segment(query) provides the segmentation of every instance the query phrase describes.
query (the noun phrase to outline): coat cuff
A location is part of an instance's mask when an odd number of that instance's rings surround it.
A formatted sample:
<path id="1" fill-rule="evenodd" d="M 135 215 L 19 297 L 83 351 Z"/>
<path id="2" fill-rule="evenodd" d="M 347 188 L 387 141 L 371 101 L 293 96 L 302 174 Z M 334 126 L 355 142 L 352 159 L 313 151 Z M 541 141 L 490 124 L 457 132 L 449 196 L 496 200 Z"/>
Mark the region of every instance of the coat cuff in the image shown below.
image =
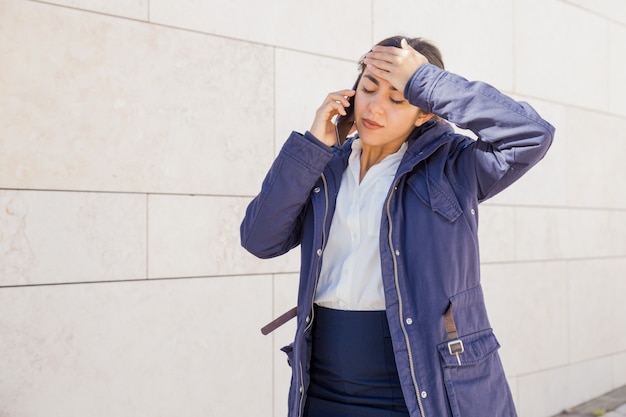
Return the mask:
<path id="1" fill-rule="evenodd" d="M 405 87 L 404 94 L 405 98 L 412 104 L 429 113 L 432 112 L 431 98 L 433 90 L 441 78 L 448 72 L 430 63 L 425 63 L 418 68 L 411 77 Z"/>
<path id="2" fill-rule="evenodd" d="M 295 131 L 291 133 L 280 152 L 289 157 L 310 170 L 316 172 L 322 172 L 333 155 L 332 148 L 327 146 L 316 138 L 308 131 L 304 135 Z"/>

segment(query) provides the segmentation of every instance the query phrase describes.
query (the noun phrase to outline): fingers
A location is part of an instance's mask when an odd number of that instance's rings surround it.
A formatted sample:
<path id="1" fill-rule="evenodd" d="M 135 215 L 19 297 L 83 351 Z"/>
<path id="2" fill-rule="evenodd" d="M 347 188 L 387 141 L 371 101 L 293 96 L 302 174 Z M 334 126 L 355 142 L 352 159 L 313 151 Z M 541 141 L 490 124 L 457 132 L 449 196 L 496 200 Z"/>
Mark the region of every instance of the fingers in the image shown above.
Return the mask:
<path id="1" fill-rule="evenodd" d="M 351 106 L 348 98 L 354 96 L 356 92 L 353 90 L 341 90 L 327 95 L 323 103 L 318 109 L 310 131 L 315 137 L 327 145 L 331 146 L 336 143 L 335 125 L 333 122 L 333 118 L 338 115 L 347 116 L 346 108 Z"/>
<path id="2" fill-rule="evenodd" d="M 400 48 L 393 46 L 374 46 L 370 52 L 365 57 L 363 61 L 366 65 L 367 69 L 376 76 L 384 79 L 391 83 L 398 90 L 403 91 L 406 84 L 413 73 L 422 65 L 427 62 L 427 58 L 411 47 L 406 40 L 402 40 Z"/>
<path id="3" fill-rule="evenodd" d="M 337 114 L 346 115 L 346 111 L 345 108 L 351 105 L 348 98 L 354 96 L 355 92 L 354 90 L 341 90 L 328 95 L 322 106 L 324 109 L 324 107 L 331 113 Z"/>
<path id="4" fill-rule="evenodd" d="M 401 43 L 401 47 L 376 45 L 372 49 L 365 57 L 364 62 L 387 72 L 393 70 L 394 67 L 400 66 L 410 63 L 422 56 L 421 54 L 411 47 L 405 39 L 402 39 Z"/>
<path id="5" fill-rule="evenodd" d="M 398 48 L 394 46 L 374 46 L 370 52 L 365 57 L 372 59 L 386 62 L 392 64 L 398 64 L 405 60 L 410 54 L 411 50 L 402 48 Z"/>

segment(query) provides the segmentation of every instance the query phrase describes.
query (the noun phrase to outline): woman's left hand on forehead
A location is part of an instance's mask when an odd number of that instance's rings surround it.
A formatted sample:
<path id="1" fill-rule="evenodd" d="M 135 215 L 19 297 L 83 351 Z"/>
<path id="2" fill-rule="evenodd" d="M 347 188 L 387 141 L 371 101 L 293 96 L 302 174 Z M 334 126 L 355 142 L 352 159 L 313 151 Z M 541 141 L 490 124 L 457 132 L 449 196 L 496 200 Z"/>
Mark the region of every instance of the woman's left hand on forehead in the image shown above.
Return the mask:
<path id="1" fill-rule="evenodd" d="M 401 42 L 401 48 L 390 46 L 376 46 L 365 57 L 364 62 L 367 66 L 367 70 L 371 72 L 374 76 L 381 78 L 387 81 L 402 93 L 412 74 L 422 65 L 428 62 L 426 58 L 410 46 L 404 38 Z"/>

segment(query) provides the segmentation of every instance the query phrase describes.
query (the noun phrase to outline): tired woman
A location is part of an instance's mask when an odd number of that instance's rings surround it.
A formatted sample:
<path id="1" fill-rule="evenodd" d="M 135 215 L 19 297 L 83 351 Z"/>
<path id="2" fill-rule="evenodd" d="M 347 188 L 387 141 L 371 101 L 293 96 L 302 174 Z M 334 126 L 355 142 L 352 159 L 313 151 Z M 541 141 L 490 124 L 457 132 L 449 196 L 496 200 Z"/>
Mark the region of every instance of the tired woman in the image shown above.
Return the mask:
<path id="1" fill-rule="evenodd" d="M 481 289 L 478 237 L 478 204 L 509 186 L 543 158 L 552 141 L 554 129 L 527 104 L 514 101 L 486 83 L 469 81 L 445 70 L 439 50 L 426 40 L 395 37 L 381 41 L 361 59 L 356 87 L 330 93 L 318 109 L 309 131 L 303 134 L 292 132 L 266 176 L 259 195 L 250 203 L 241 227 L 242 246 L 260 258 L 279 256 L 300 245 L 301 265 L 297 313 L 297 328 L 293 344 L 285 347 L 292 370 L 288 416 L 329 417 L 508 417 L 517 415 L 498 354 L 499 344 L 491 329 Z M 455 133 L 450 123 L 475 133 L 477 140 Z M 344 142 L 346 130 L 352 133 Z"/>

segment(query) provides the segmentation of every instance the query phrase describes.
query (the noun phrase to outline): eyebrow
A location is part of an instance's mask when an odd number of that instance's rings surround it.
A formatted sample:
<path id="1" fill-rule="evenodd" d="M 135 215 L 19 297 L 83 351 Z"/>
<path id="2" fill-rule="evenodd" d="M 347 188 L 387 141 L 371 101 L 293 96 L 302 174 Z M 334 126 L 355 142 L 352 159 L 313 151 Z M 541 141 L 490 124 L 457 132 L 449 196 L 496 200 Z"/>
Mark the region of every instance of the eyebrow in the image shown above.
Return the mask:
<path id="1" fill-rule="evenodd" d="M 373 76 L 369 74 L 364 74 L 363 77 L 367 78 L 377 86 L 381 85 L 380 84 L 378 80 Z M 394 91 L 399 91 L 394 86 L 390 86 L 390 89 Z"/>

